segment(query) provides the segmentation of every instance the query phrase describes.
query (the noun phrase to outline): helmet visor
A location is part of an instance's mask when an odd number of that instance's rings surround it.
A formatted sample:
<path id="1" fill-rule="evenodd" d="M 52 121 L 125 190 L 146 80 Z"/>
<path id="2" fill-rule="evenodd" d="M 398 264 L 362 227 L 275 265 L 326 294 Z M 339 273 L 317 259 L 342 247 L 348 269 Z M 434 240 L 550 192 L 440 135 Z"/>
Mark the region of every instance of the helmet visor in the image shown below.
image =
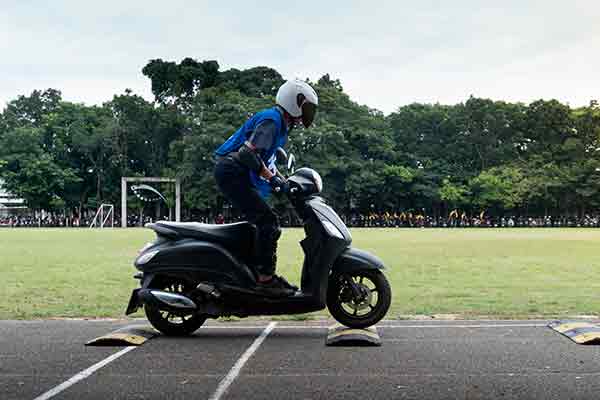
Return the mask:
<path id="1" fill-rule="evenodd" d="M 306 128 L 310 127 L 313 122 L 316 113 L 317 107 L 318 106 L 314 104 L 307 101 L 305 101 L 302 105 L 302 123 L 305 128 Z"/>

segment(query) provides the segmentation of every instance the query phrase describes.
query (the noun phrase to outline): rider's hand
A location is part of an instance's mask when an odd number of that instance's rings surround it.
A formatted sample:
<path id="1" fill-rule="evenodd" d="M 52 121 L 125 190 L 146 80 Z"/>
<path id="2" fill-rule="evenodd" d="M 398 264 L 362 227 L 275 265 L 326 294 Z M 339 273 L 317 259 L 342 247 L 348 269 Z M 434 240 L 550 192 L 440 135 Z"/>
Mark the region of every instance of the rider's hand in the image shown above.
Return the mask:
<path id="1" fill-rule="evenodd" d="M 290 188 L 290 186 L 288 182 L 279 176 L 278 175 L 274 175 L 269 181 L 269 183 L 273 191 L 274 192 L 278 194 L 288 193 Z"/>

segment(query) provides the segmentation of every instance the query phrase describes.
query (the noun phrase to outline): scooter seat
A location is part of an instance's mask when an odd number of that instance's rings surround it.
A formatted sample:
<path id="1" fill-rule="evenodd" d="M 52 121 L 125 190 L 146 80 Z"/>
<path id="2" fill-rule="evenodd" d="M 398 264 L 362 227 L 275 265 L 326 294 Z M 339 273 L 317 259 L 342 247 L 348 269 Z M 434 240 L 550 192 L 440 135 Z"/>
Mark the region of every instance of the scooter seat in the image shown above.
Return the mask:
<path id="1" fill-rule="evenodd" d="M 252 247 L 255 242 L 256 236 L 256 226 L 248 222 L 241 222 L 229 224 L 206 224 L 194 222 L 179 222 L 157 221 L 155 225 L 162 226 L 175 232 L 182 237 L 187 237 L 221 244 L 228 248 L 246 248 L 248 245 Z"/>

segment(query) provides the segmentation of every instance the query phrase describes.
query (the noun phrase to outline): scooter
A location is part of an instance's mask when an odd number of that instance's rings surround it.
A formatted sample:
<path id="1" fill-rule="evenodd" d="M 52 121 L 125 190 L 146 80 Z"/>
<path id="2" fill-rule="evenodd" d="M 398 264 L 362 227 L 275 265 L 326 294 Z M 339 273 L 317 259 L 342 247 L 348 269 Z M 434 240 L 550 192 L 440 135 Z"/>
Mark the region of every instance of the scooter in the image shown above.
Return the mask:
<path id="1" fill-rule="evenodd" d="M 290 189 L 287 196 L 303 223 L 306 236 L 300 243 L 305 255 L 302 271 L 300 290 L 289 296 L 271 297 L 255 290 L 258 274 L 252 262 L 258 249 L 257 227 L 247 222 L 219 225 L 161 221 L 145 225 L 156 232 L 156 240 L 146 245 L 140 252 L 134 264 L 139 271 L 134 277 L 140 280 L 140 287 L 133 290 L 125 315 L 133 314 L 142 306 L 151 325 L 164 334 L 172 336 L 184 336 L 192 334 L 209 318 L 228 316 L 245 317 L 259 315 L 297 314 L 318 311 L 327 307 L 332 316 L 340 323 L 352 328 L 364 328 L 375 324 L 385 316 L 391 303 L 391 288 L 383 272 L 385 267 L 380 259 L 366 252 L 350 247 L 352 240 L 350 232 L 336 213 L 319 194 L 322 190 L 322 179 L 314 169 L 304 167 L 294 171 L 294 155 L 289 155 L 288 166 Z"/>

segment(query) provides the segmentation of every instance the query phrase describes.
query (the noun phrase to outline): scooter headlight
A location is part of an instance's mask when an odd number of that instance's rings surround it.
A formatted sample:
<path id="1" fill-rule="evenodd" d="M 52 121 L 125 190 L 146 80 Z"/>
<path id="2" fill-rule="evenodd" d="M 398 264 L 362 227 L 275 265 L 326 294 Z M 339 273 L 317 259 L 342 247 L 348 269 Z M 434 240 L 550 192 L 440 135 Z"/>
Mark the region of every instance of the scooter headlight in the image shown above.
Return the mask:
<path id="1" fill-rule="evenodd" d="M 149 242 L 147 243 L 139 250 L 139 254 L 143 253 L 146 250 L 154 245 L 154 243 L 153 242 Z"/>
<path id="2" fill-rule="evenodd" d="M 345 239 L 342 233 L 334 224 L 327 220 L 323 219 L 321 221 L 327 232 L 331 235 L 338 238 L 343 240 Z"/>
<path id="3" fill-rule="evenodd" d="M 315 185 L 317 189 L 317 193 L 318 193 L 322 192 L 323 186 L 322 179 L 320 175 L 315 171 L 313 169 L 312 173 L 312 177 Z"/>
<path id="4" fill-rule="evenodd" d="M 136 264 L 141 265 L 148 263 L 155 255 L 159 253 L 159 250 L 155 250 L 144 254 L 139 257 L 136 262 Z"/>

